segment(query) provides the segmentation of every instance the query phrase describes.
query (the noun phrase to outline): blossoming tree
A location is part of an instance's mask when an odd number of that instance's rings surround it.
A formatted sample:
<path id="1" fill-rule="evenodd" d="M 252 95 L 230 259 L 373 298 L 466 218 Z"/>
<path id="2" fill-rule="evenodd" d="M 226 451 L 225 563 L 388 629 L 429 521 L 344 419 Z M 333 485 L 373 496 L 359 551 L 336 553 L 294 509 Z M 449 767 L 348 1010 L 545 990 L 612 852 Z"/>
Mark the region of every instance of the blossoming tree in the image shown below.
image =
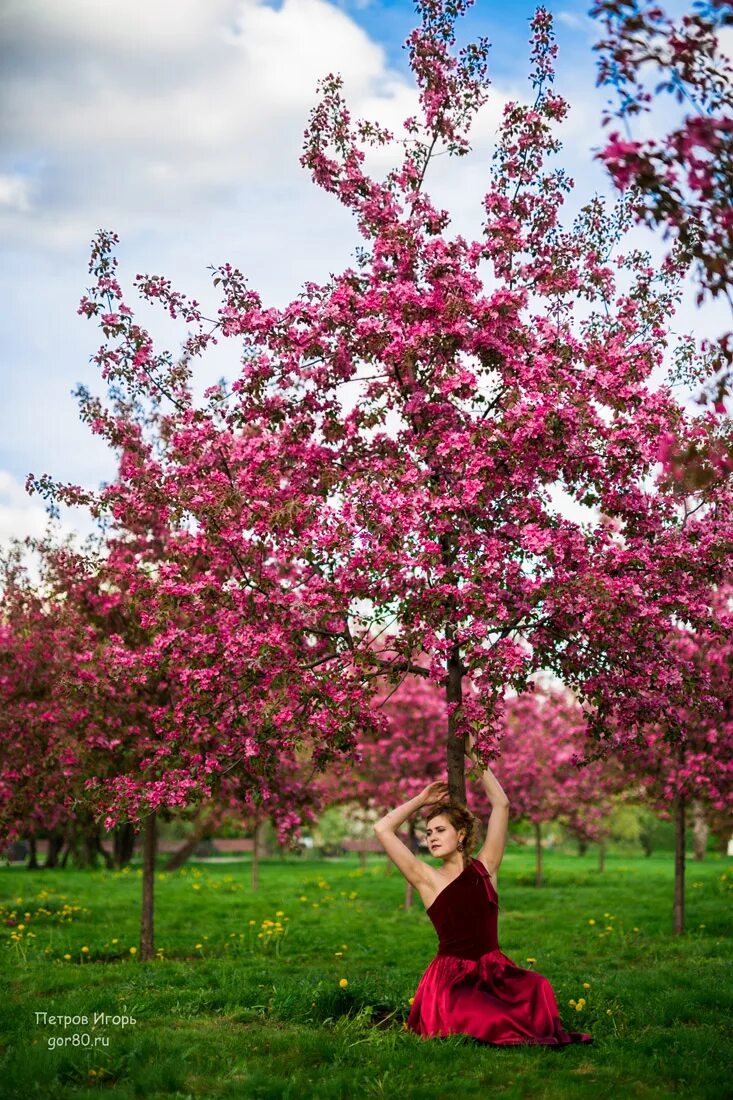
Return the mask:
<path id="1" fill-rule="evenodd" d="M 503 724 L 503 733 L 497 767 L 512 808 L 512 815 L 525 819 L 534 826 L 536 860 L 535 885 L 543 885 L 542 848 L 542 824 L 561 819 L 575 832 L 590 839 L 601 840 L 600 824 L 611 811 L 613 796 L 629 785 L 629 780 L 614 758 L 581 763 L 586 747 L 586 724 L 581 708 L 568 692 L 539 688 L 508 701 Z"/>
<path id="2" fill-rule="evenodd" d="M 604 35 L 595 48 L 599 51 L 598 83 L 616 91 L 616 111 L 606 110 L 604 126 L 613 119 L 623 121 L 626 134 L 611 130 L 599 155 L 618 188 L 629 192 L 636 220 L 654 228 L 663 227 L 665 240 L 671 238 L 688 254 L 699 289 L 698 304 L 707 297 L 725 299 L 733 309 L 733 221 L 729 204 L 733 186 L 733 64 L 722 40 L 722 31 L 733 26 L 733 8 L 728 0 L 705 0 L 692 5 L 693 10 L 673 19 L 656 0 L 597 0 L 590 13 L 601 21 Z M 681 374 L 691 383 L 701 386 L 720 414 L 725 415 L 725 396 L 729 394 L 733 365 L 733 332 L 723 332 L 717 341 L 706 341 L 705 355 L 691 361 L 681 358 Z M 678 448 L 671 457 L 683 463 L 693 478 L 728 475 L 733 467 L 733 444 L 728 430 L 726 441 L 707 456 L 712 463 L 700 465 L 698 449 Z M 675 120 L 657 127 L 651 137 L 641 140 L 633 137 L 633 120 L 652 112 L 660 115 L 662 98 L 679 106 Z"/>
<path id="3" fill-rule="evenodd" d="M 646 731 L 644 743 L 633 750 L 628 746 L 621 756 L 630 777 L 644 789 L 647 798 L 658 812 L 675 822 L 675 876 L 672 921 L 674 934 L 682 934 L 685 926 L 686 819 L 688 808 L 701 807 L 730 821 L 733 803 L 733 652 L 731 645 L 733 622 L 733 606 L 730 586 L 726 586 L 714 593 L 713 602 L 717 612 L 712 629 L 700 636 L 677 634 L 676 645 L 688 651 L 692 659 L 709 670 L 713 689 L 718 700 L 718 711 L 712 715 L 700 708 L 694 695 L 678 714 L 667 714 Z M 680 727 L 683 735 L 671 742 L 667 728 L 670 720 Z"/>
<path id="4" fill-rule="evenodd" d="M 135 279 L 140 295 L 190 326 L 180 357 L 156 350 L 151 335 L 138 324 L 115 276 L 114 233 L 97 234 L 89 267 L 95 279 L 79 311 L 98 320 L 106 339 L 96 358 L 109 390 L 104 398 L 80 391 L 82 416 L 123 458 L 117 480 L 97 493 L 31 478 L 37 490 L 143 530 L 162 522 L 168 532 L 165 564 L 146 588 L 140 623 L 157 638 L 146 659 L 176 670 L 176 687 L 156 711 L 154 759 L 161 776 L 127 774 L 110 812 L 136 814 L 153 793 L 162 806 L 197 796 L 236 760 L 254 760 L 264 776 L 284 749 L 307 741 L 315 768 L 354 750 L 358 728 L 387 729 L 372 701 L 379 676 L 394 684 L 406 671 L 439 685 L 444 693 L 447 769 L 451 796 L 465 801 L 464 746 L 468 730 L 477 731 L 477 752 L 494 750 L 505 693 L 523 691 L 533 673 L 547 668 L 577 693 L 596 737 L 607 739 L 614 715 L 630 739 L 661 707 L 686 696 L 695 668 L 668 644 L 670 620 L 693 624 L 707 615 L 708 588 L 731 545 L 730 496 L 717 482 L 700 485 L 692 496 L 656 472 L 665 439 L 712 441 L 721 428 L 714 413 L 687 413 L 660 376 L 686 256 L 679 250 L 656 272 L 646 254 L 622 244 L 629 217 L 592 196 L 571 226 L 562 224 L 561 208 L 572 183 L 553 161 L 568 104 L 552 90 L 555 51 L 550 14 L 540 7 L 532 22 L 532 103 L 505 106 L 476 239 L 449 234 L 450 215 L 432 203 L 425 186 L 436 154 L 467 154 L 470 126 L 489 95 L 486 39 L 455 49 L 455 25 L 468 0 L 419 0 L 420 23 L 406 42 L 420 105 L 399 139 L 375 122 L 352 122 L 337 74 L 324 78 L 306 132 L 302 162 L 317 183 L 353 212 L 363 241 L 355 265 L 321 284 L 311 282 L 284 308 L 267 307 L 230 263 L 217 268 L 214 279 L 224 298 L 216 322 L 160 275 Z M 196 396 L 195 363 L 219 337 L 236 340 L 242 364 L 235 378 Z M 398 164 L 381 180 L 364 169 L 372 147 L 393 150 Z M 205 754 L 189 749 L 189 725 L 208 716 Z M 145 577 L 143 544 L 134 575 Z"/>

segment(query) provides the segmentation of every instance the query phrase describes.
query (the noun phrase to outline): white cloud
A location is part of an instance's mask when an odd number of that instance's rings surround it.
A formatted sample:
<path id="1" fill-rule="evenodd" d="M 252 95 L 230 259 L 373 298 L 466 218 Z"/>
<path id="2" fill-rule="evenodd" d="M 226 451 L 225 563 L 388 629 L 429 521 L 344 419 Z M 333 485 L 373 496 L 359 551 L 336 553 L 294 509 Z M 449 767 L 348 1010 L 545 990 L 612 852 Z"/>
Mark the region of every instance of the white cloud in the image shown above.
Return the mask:
<path id="1" fill-rule="evenodd" d="M 585 19 L 576 13 L 562 10 L 555 14 L 555 18 L 557 22 L 573 29 L 581 29 L 584 25 Z"/>
<path id="2" fill-rule="evenodd" d="M 19 174 L 0 174 L 0 208 L 4 207 L 20 212 L 26 212 L 30 210 L 30 198 L 32 186 L 31 181 Z"/>
<path id="3" fill-rule="evenodd" d="M 302 174 L 298 161 L 308 106 L 314 104 L 317 80 L 333 69 L 341 69 L 355 102 L 387 83 L 387 95 L 400 91 L 401 78 L 386 71 L 384 52 L 342 11 L 323 0 L 286 0 L 279 11 L 252 0 L 185 0 L 139 0 L 101 4 L 96 0 L 65 0 L 64 5 L 50 5 L 43 0 L 24 0 L 6 5 L 2 17 L 4 67 L 2 141 L 16 162 L 45 161 L 37 172 L 40 205 L 33 219 L 4 221 L 5 238 L 66 246 L 77 228 L 79 212 L 107 225 L 127 216 L 170 223 L 189 216 L 191 209 L 212 214 L 224 205 L 232 205 L 243 187 L 293 185 Z"/>
<path id="4" fill-rule="evenodd" d="M 27 494 L 23 486 L 7 471 L 0 470 L 0 544 L 6 543 L 13 538 L 21 539 L 27 536 L 40 537 L 47 526 L 47 517 L 42 505 Z"/>
<path id="5" fill-rule="evenodd" d="M 50 519 L 43 502 L 38 496 L 31 496 L 20 481 L 6 470 L 0 469 L 0 547 L 6 546 L 13 540 L 22 540 L 27 537 L 40 539 L 51 527 L 59 540 L 71 536 L 84 538 L 96 531 L 95 523 L 83 509 L 61 506 L 60 518 Z"/>

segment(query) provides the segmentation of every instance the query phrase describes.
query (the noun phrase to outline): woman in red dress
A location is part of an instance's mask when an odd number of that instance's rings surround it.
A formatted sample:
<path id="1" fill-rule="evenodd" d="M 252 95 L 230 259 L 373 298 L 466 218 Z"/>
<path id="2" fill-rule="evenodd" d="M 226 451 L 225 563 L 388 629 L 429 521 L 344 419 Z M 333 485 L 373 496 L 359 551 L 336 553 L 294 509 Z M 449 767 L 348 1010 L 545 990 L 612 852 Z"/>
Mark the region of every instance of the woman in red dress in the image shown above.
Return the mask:
<path id="1" fill-rule="evenodd" d="M 439 950 L 420 980 L 407 1021 L 407 1028 L 426 1038 L 461 1033 L 495 1045 L 540 1044 L 557 1047 L 567 1044 L 593 1042 L 590 1034 L 566 1031 L 561 1022 L 557 1002 L 550 982 L 540 974 L 519 967 L 499 949 L 497 932 L 499 902 L 497 877 L 506 842 L 510 806 L 506 794 L 488 766 L 480 775 L 492 807 L 485 841 L 474 859 L 470 857 L 478 838 L 479 822 L 467 808 L 447 801 L 448 789 L 444 782 L 432 783 L 419 795 L 388 813 L 375 826 L 375 832 L 388 856 L 419 893 L 439 937 Z M 417 858 L 396 836 L 396 830 L 415 811 L 432 803 L 426 819 L 426 835 L 431 854 L 442 860 L 438 869 Z"/>

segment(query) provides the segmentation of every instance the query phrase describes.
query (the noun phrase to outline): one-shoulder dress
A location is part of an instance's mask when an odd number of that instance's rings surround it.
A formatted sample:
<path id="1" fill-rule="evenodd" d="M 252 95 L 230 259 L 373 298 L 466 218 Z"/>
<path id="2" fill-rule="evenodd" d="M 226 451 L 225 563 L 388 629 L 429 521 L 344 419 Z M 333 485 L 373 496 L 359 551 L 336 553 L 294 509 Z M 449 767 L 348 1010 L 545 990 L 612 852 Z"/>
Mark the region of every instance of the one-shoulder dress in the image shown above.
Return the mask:
<path id="1" fill-rule="evenodd" d="M 472 859 L 457 878 L 444 888 L 427 911 L 439 937 L 439 950 L 420 980 L 406 1024 L 407 1028 L 425 1038 L 459 1034 L 467 1034 L 486 1043 L 501 1045 L 540 1044 L 551 1046 L 593 1042 L 592 1035 L 566 1030 L 561 1023 L 556 997 L 548 979 L 536 972 L 519 967 L 499 949 L 497 934 L 499 898 L 482 861 Z"/>

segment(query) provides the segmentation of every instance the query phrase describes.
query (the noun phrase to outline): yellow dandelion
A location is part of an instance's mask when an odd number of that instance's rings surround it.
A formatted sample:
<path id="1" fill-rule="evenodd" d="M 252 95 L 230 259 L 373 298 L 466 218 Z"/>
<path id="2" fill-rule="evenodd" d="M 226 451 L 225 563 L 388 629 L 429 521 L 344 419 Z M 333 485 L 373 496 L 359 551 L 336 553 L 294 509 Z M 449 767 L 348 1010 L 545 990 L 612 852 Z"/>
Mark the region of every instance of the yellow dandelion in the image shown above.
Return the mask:
<path id="1" fill-rule="evenodd" d="M 575 1005 L 576 1012 L 581 1011 L 582 1011 L 583 1007 L 583 1005 L 579 1003 Z"/>
<path id="2" fill-rule="evenodd" d="M 568 1005 L 572 1007 L 575 1007 L 577 1003 L 575 999 L 571 999 L 568 1001 Z"/>
<path id="3" fill-rule="evenodd" d="M 88 953 L 89 951 L 89 947 L 87 946 L 83 946 L 81 949 L 82 953 Z"/>
<path id="4" fill-rule="evenodd" d="M 343 954 L 343 952 L 341 951 L 337 951 L 334 953 L 335 957 L 341 957 Z"/>
<path id="5" fill-rule="evenodd" d="M 596 924 L 596 920 L 592 918 L 590 920 L 589 918 L 588 924 L 592 926 Z"/>
<path id="6" fill-rule="evenodd" d="M 256 925 L 256 921 L 253 919 L 248 922 L 250 926 L 252 926 Z"/>
<path id="7" fill-rule="evenodd" d="M 607 1009 L 606 1012 L 607 1015 L 612 1015 L 612 1011 L 611 1009 Z"/>
<path id="8" fill-rule="evenodd" d="M 414 996 L 409 998 L 409 1002 L 407 1002 L 411 1005 L 413 1004 L 415 999 Z"/>
<path id="9" fill-rule="evenodd" d="M 641 930 L 637 927 L 634 927 L 632 931 L 637 933 Z"/>
<path id="10" fill-rule="evenodd" d="M 134 955 L 135 954 L 137 953 L 137 948 L 133 946 L 129 948 L 129 953 Z"/>
<path id="11" fill-rule="evenodd" d="M 202 948 L 202 944 L 201 943 L 197 943 L 195 946 L 195 950 L 196 948 L 197 950 Z"/>
<path id="12" fill-rule="evenodd" d="M 527 957 L 525 962 L 532 964 L 532 963 L 536 963 L 537 959 L 533 957 Z"/>
<path id="13" fill-rule="evenodd" d="M 583 988 L 587 990 L 591 988 L 591 984 L 587 982 L 584 982 L 583 984 Z"/>
<path id="14" fill-rule="evenodd" d="M 111 942 L 113 943 L 111 944 L 116 944 L 119 942 L 117 938 L 113 938 Z"/>
<path id="15" fill-rule="evenodd" d="M 277 911 L 275 915 L 276 917 L 280 917 L 284 916 L 284 911 Z"/>
<path id="16" fill-rule="evenodd" d="M 71 959 L 71 955 L 67 953 L 68 954 L 64 954 L 63 958 L 66 960 L 70 960 Z"/>
<path id="17" fill-rule="evenodd" d="M 348 980 L 346 978 L 342 978 L 339 982 L 339 986 L 342 988 L 346 988 L 348 984 Z"/>

